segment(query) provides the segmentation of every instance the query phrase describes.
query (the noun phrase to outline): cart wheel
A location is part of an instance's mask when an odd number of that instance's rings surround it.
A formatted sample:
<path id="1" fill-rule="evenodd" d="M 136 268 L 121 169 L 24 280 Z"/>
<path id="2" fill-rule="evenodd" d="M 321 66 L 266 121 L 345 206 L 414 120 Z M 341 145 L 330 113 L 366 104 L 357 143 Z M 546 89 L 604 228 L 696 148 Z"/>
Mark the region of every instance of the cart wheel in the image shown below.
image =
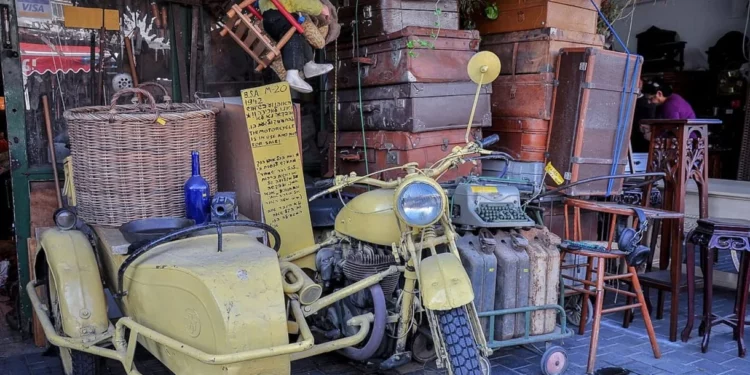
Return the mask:
<path id="1" fill-rule="evenodd" d="M 564 373 L 568 367 L 568 359 L 566 350 L 559 346 L 553 346 L 546 350 L 541 359 L 541 370 L 544 375 L 559 375 Z"/>
<path id="2" fill-rule="evenodd" d="M 581 322 L 582 314 L 582 306 L 581 302 L 582 298 L 585 298 L 587 305 L 587 315 L 585 325 L 588 325 L 593 319 L 593 305 L 590 298 L 587 298 L 581 295 L 575 295 L 568 298 L 565 302 L 565 308 L 566 316 L 568 324 L 572 326 L 579 327 Z"/>

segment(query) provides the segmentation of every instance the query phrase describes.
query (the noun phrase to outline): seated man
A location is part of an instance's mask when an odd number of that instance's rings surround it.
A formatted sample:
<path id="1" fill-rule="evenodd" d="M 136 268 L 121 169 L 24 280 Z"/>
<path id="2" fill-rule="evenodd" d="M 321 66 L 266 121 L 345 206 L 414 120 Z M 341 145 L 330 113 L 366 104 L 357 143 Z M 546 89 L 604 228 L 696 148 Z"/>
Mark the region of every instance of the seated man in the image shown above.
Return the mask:
<path id="1" fill-rule="evenodd" d="M 317 64 L 313 62 L 313 52 L 312 48 L 303 35 L 296 32 L 281 50 L 283 65 L 287 72 L 286 79 L 292 89 L 302 93 L 312 93 L 312 88 L 300 75 L 301 70 L 306 78 L 316 77 L 327 73 L 333 69 L 332 64 Z M 268 35 L 278 42 L 292 26 L 289 22 L 270 0 L 259 0 L 259 6 L 263 16 L 263 28 Z M 330 17 L 329 9 L 318 0 L 278 0 L 293 17 L 297 13 L 301 13 L 305 16 L 322 16 L 326 18 Z"/>
<path id="2" fill-rule="evenodd" d="M 681 119 L 695 119 L 696 115 L 690 104 L 678 94 L 673 93 L 671 86 L 659 79 L 655 79 L 643 85 L 642 92 L 649 103 L 657 106 L 656 111 L 656 117 L 660 119 L 670 119 L 674 120 Z M 645 139 L 651 140 L 650 127 L 641 124 L 640 129 L 643 134 Z"/>

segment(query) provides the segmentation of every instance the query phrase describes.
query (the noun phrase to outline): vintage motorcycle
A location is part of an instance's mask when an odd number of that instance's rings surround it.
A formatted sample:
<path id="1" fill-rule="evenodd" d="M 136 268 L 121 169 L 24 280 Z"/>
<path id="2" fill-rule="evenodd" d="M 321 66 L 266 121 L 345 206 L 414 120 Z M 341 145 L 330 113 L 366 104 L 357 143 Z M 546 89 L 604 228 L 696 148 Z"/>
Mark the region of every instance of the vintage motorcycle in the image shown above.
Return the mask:
<path id="1" fill-rule="evenodd" d="M 139 343 L 176 374 L 289 374 L 291 361 L 335 351 L 360 362 L 380 358 L 380 368 L 395 368 L 412 360 L 406 345 L 423 318 L 427 320 L 438 367 L 447 368 L 450 374 L 488 375 L 490 354 L 473 301 L 472 284 L 460 261 L 456 243 L 457 234 L 450 220 L 447 195 L 435 178 L 478 155 L 492 155 L 485 148 L 499 139 L 495 136 L 470 142 L 468 128 L 465 147 L 457 147 L 429 168 L 421 169 L 415 162 L 401 166 L 406 176 L 390 182 L 352 174 L 322 182 L 327 188 L 310 200 L 357 184 L 379 188 L 354 197 L 336 216 L 334 231 L 321 243 L 280 257 L 277 252 L 282 238 L 268 225 L 252 221 L 213 222 L 181 229 L 122 253 L 111 228 L 89 228 L 67 210 L 59 210 L 54 217 L 58 227 L 42 233 L 36 259 L 36 279 L 26 285 L 31 301 L 49 342 L 59 347 L 65 373 L 79 375 L 95 373 L 101 356 L 121 362 L 128 374 L 140 374 L 133 360 Z M 501 70 L 498 57 L 484 51 L 473 58 L 468 67 L 470 78 L 481 86 L 494 80 Z M 103 282 L 113 294 L 124 316 L 113 324 L 109 321 Z M 262 230 L 273 236 L 273 249 L 261 243 L 257 231 L 247 231 L 248 227 Z M 302 269 L 294 262 L 314 254 L 316 270 Z M 49 289 L 49 301 L 43 304 L 36 291 L 44 285 Z"/>

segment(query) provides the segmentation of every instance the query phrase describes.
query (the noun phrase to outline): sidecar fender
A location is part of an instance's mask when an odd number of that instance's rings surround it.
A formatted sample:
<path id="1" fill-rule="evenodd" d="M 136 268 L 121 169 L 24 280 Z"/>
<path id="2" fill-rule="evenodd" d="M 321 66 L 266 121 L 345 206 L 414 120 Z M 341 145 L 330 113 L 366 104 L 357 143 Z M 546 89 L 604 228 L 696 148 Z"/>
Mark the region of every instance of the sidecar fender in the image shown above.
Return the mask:
<path id="1" fill-rule="evenodd" d="M 109 326 L 105 296 L 94 251 L 86 236 L 81 231 L 52 228 L 42 233 L 37 251 L 37 263 L 46 260 L 49 271 L 49 277 L 53 278 L 54 283 L 58 297 L 63 329 L 66 335 L 70 337 L 81 337 L 106 332 Z M 37 278 L 46 278 L 47 275 L 37 274 Z"/>
<path id="2" fill-rule="evenodd" d="M 444 253 L 428 257 L 421 261 L 419 267 L 419 274 L 420 290 L 424 307 L 431 310 L 437 310 L 444 311 L 463 306 L 473 301 L 474 295 L 471 282 L 458 257 L 451 253 Z"/>

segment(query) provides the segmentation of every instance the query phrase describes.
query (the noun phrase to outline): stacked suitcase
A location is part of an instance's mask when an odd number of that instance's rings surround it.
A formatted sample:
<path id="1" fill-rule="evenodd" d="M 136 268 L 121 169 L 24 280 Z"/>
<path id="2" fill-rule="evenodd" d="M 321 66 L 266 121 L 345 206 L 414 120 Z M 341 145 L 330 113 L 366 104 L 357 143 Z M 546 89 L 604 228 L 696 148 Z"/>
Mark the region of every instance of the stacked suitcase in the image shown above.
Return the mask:
<path id="1" fill-rule="evenodd" d="M 407 162 L 417 162 L 423 167 L 428 167 L 448 154 L 455 146 L 464 144 L 465 132 L 476 88 L 467 73 L 467 64 L 479 47 L 479 32 L 458 30 L 458 6 L 456 0 L 441 1 L 437 7 L 435 1 L 415 0 L 361 0 L 357 3 L 345 0 L 338 13 L 342 29 L 337 51 L 331 46 L 327 52 L 329 61 L 338 60 L 337 82 L 333 71 L 328 79 L 329 129 L 336 121 L 337 145 L 329 150 L 329 173 L 333 173 L 334 160 L 338 174 L 354 172 L 361 174 L 398 166 Z M 481 128 L 491 125 L 490 104 L 491 86 L 482 88 L 473 125 L 472 137 L 481 138 Z M 441 181 L 448 181 L 464 175 L 481 173 L 481 165 L 467 164 L 442 176 Z M 400 176 L 400 170 L 388 172 L 376 177 L 388 179 Z"/>
<path id="2" fill-rule="evenodd" d="M 596 33 L 597 13 L 590 0 L 500 0 L 496 2 L 499 16 L 492 21 L 480 13 L 475 20 L 482 37 L 481 49 L 491 51 L 499 56 L 502 64 L 501 76 L 494 82 L 492 96 L 492 126 L 485 133 L 500 135 L 500 140 L 496 145 L 496 149 L 509 153 L 516 161 L 514 168 L 507 169 L 496 161 L 485 163 L 485 172 L 497 178 L 498 171 L 505 171 L 505 177 L 514 178 L 536 176 L 535 184 L 542 185 L 552 112 L 552 101 L 555 84 L 556 59 L 561 48 L 580 47 L 602 47 L 605 39 Z M 515 176 L 514 171 L 523 175 Z"/>

